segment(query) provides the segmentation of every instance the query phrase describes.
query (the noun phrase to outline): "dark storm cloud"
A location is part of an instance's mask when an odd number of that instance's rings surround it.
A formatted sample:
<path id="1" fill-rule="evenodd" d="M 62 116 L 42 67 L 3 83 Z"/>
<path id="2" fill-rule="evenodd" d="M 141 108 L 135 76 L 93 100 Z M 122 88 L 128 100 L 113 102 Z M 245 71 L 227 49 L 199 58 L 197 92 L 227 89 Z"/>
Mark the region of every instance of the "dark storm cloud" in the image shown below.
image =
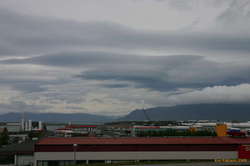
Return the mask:
<path id="1" fill-rule="evenodd" d="M 190 51 L 194 50 L 201 51 L 226 51 L 250 52 L 249 42 L 250 44 L 250 37 L 245 35 L 225 35 L 214 32 L 212 33 L 184 33 L 180 31 L 166 32 L 140 31 L 117 24 L 105 22 L 85 22 L 85 23 L 70 21 L 44 18 L 42 17 L 33 17 L 24 15 L 20 15 L 16 13 L 1 9 L 0 14 L 1 25 L 0 28 L 0 48 L 4 48 L 0 51 L 0 55 L 21 54 L 36 54 L 36 55 L 58 51 L 89 48 L 98 48 L 143 49 L 177 50 L 184 51 Z"/>

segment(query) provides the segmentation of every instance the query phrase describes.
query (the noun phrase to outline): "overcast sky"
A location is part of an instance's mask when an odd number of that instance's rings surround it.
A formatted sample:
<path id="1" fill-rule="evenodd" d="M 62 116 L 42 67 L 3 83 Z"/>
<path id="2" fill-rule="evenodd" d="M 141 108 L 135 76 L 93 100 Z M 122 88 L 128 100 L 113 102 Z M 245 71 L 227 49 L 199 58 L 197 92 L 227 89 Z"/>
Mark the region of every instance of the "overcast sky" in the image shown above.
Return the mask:
<path id="1" fill-rule="evenodd" d="M 145 100 L 144 107 L 170 106 L 184 104 L 215 103 L 250 103 L 250 1 L 246 0 L 121 0 L 21 0 L 9 0 L 0 2 L 0 113 L 15 112 L 60 112 L 66 113 L 77 112 L 107 115 L 124 115 L 135 109 L 142 108 Z"/>

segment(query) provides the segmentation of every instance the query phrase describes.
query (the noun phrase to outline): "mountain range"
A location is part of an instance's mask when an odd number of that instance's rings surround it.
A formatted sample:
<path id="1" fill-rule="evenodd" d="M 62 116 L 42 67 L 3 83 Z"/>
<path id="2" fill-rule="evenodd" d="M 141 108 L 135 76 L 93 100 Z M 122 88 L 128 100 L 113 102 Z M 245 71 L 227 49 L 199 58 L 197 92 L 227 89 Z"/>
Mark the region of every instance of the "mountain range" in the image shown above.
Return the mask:
<path id="1" fill-rule="evenodd" d="M 245 120 L 250 120 L 250 104 L 193 104 L 191 105 L 182 105 L 170 107 L 158 107 L 142 110 L 136 110 L 121 118 L 119 120 L 125 121 L 129 121 L 133 120 L 138 121 L 147 120 L 147 116 L 148 116 L 150 120 Z"/>
<path id="2" fill-rule="evenodd" d="M 124 116 L 120 117 L 97 115 L 82 113 L 35 113 L 25 112 L 25 119 L 30 119 L 38 121 L 39 120 L 46 122 L 62 123 L 72 121 L 70 122 L 93 123 L 102 123 L 114 121 L 139 121 L 150 120 L 154 121 L 161 120 L 233 120 L 246 121 L 250 120 L 250 104 L 194 104 L 190 105 L 183 105 L 168 107 L 156 107 L 143 110 L 139 109 L 135 110 Z M 0 122 L 16 122 L 21 120 L 22 114 L 20 113 L 8 113 L 0 115 Z"/>
<path id="3" fill-rule="evenodd" d="M 71 121 L 72 122 L 91 123 L 98 123 L 109 122 L 115 119 L 114 117 L 110 116 L 95 115 L 91 114 L 83 113 L 35 113 L 25 112 L 24 114 L 24 118 L 26 119 L 30 119 L 36 121 L 40 121 L 58 123 L 66 123 Z M 23 115 L 22 113 L 12 113 L 14 112 L 0 115 L 0 122 L 16 122 L 20 121 Z"/>

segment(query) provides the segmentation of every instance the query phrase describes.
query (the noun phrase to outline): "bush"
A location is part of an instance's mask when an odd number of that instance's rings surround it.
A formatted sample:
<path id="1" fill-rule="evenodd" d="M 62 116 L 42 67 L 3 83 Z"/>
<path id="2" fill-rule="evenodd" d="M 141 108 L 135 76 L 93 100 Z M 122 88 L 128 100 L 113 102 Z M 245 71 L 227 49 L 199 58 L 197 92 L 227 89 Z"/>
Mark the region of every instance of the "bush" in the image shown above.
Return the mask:
<path id="1" fill-rule="evenodd" d="M 4 127 L 4 131 L 0 134 L 0 146 L 5 145 L 7 145 L 9 140 L 8 130 L 5 128 Z"/>

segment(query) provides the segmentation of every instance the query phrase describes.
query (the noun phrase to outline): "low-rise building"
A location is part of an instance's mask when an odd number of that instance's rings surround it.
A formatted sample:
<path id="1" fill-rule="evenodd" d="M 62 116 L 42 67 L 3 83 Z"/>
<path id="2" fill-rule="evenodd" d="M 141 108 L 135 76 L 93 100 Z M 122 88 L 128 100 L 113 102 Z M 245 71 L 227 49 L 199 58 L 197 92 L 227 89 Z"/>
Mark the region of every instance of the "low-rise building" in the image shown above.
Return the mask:
<path id="1" fill-rule="evenodd" d="M 56 134 L 59 135 L 65 136 L 68 137 L 75 136 L 73 135 L 80 136 L 84 136 L 95 135 L 97 130 L 97 125 L 66 125 L 65 127 L 56 129 Z"/>
<path id="2" fill-rule="evenodd" d="M 109 163 L 114 161 L 118 161 L 159 160 L 204 160 L 227 159 L 250 158 L 250 151 L 248 151 L 250 144 L 250 138 L 240 138 L 218 137 L 202 137 L 200 138 L 196 137 L 192 138 L 188 137 L 155 138 L 89 138 L 91 137 L 79 138 L 75 137 L 71 138 L 67 138 L 59 137 L 61 138 L 52 137 L 42 139 L 35 145 L 34 160 L 34 164 L 37 166 L 46 166 L 67 165 L 75 163 L 87 163 L 95 161 Z"/>

